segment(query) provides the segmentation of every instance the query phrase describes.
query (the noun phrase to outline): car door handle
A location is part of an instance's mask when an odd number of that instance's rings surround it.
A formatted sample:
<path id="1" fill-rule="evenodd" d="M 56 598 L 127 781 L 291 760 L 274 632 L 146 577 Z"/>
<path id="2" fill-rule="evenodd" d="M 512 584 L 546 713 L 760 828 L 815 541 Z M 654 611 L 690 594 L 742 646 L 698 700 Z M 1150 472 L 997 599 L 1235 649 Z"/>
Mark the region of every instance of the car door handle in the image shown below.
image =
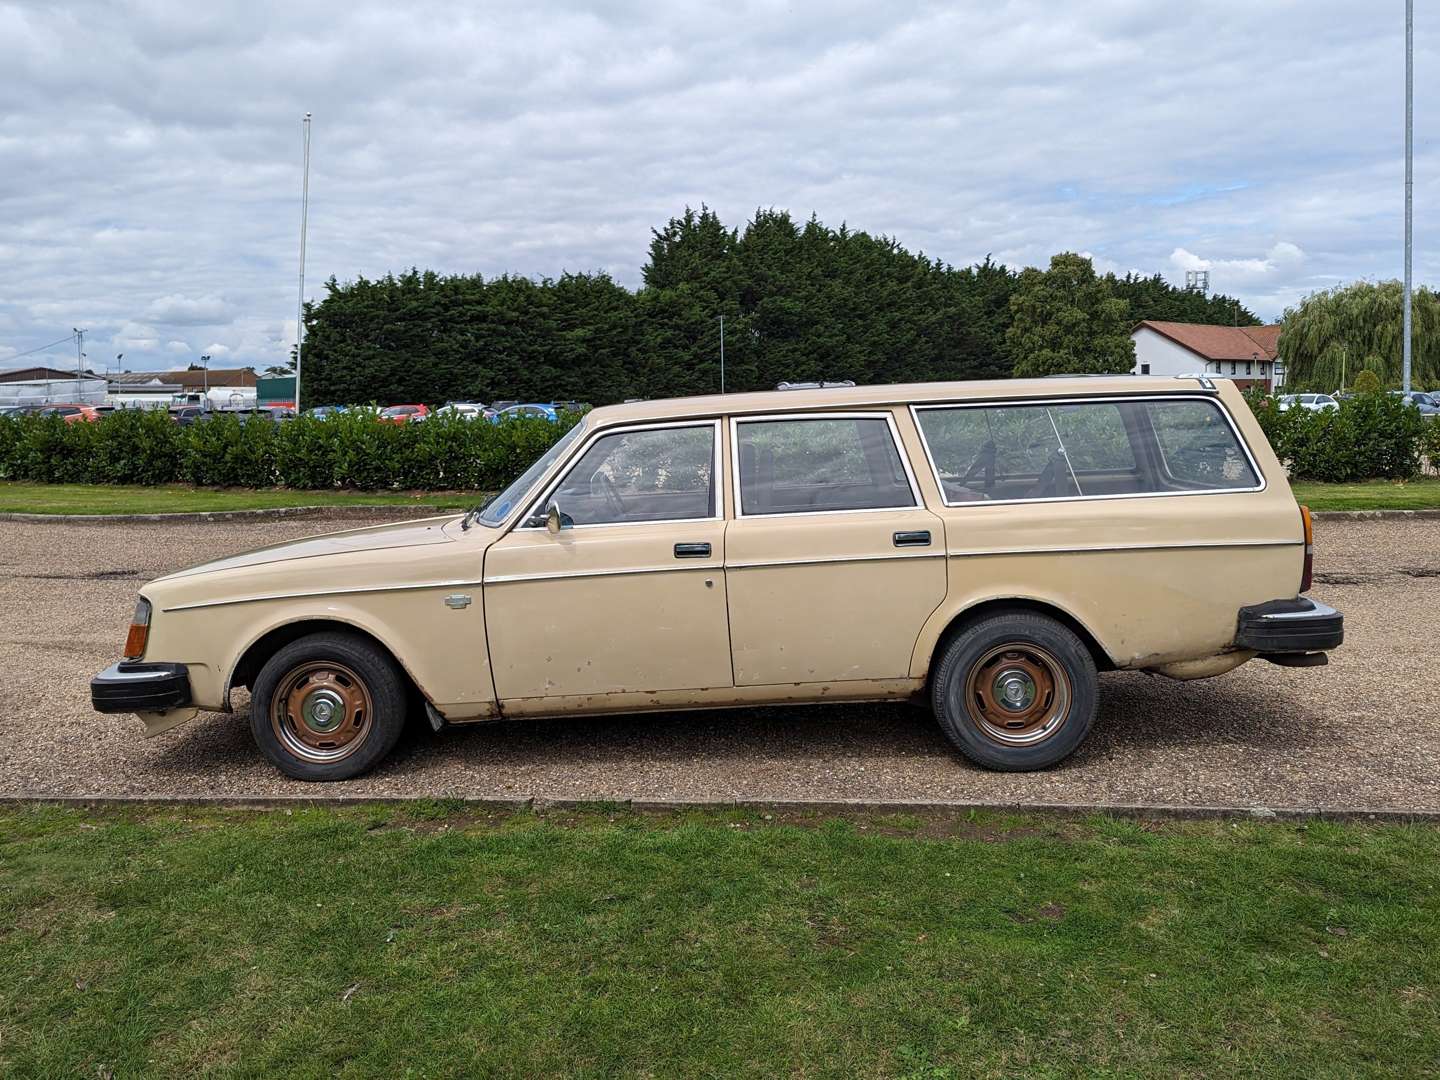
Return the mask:
<path id="1" fill-rule="evenodd" d="M 708 558 L 711 554 L 711 544 L 707 542 L 691 542 L 687 543 L 676 543 L 673 550 L 675 558 Z"/>
<path id="2" fill-rule="evenodd" d="M 910 547 L 929 546 L 931 542 L 931 534 L 927 529 L 917 531 L 898 531 L 893 534 L 893 542 L 895 547 Z"/>

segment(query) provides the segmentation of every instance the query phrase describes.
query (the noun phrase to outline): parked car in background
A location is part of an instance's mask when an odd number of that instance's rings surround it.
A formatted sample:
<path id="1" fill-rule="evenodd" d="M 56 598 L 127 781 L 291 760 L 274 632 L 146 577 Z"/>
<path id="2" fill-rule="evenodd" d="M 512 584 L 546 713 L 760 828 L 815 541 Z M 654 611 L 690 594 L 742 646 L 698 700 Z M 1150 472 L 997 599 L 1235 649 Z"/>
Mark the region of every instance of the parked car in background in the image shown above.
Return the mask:
<path id="1" fill-rule="evenodd" d="M 208 414 L 210 410 L 194 405 L 189 405 L 170 409 L 169 414 L 172 420 L 181 426 L 189 426 Z"/>
<path id="2" fill-rule="evenodd" d="M 512 718 L 807 702 L 913 700 L 930 703 L 944 732 L 962 753 L 987 768 L 1028 771 L 1057 763 L 1078 748 L 1096 717 L 1101 671 L 1138 670 L 1184 680 L 1214 677 L 1257 658 L 1294 669 L 1322 665 L 1343 639 L 1343 616 L 1311 598 L 1312 526 L 1241 393 L 1229 379 L 1117 377 L 857 387 L 697 397 L 599 408 L 587 414 L 504 491 L 468 513 L 345 531 L 261 548 L 165 576 L 142 587 L 122 660 L 91 680 L 92 704 L 102 712 L 135 712 L 151 736 L 188 722 L 201 710 L 230 711 L 234 688 L 249 687 L 250 729 L 263 754 L 286 775 L 309 780 L 341 780 L 371 769 L 397 744 L 412 702 L 434 728 Z"/>
<path id="3" fill-rule="evenodd" d="M 87 404 L 53 403 L 44 405 L 29 407 L 29 411 L 36 415 L 45 416 L 61 416 L 67 424 L 81 422 L 94 422 L 100 420 L 100 415 L 95 406 Z"/>
<path id="4" fill-rule="evenodd" d="M 305 410 L 305 415 L 309 416 L 315 419 L 326 419 L 333 416 L 345 414 L 348 410 L 347 406 L 339 405 L 334 405 L 330 406 L 318 406 Z"/>
<path id="5" fill-rule="evenodd" d="M 429 413 L 428 407 L 422 404 L 400 404 L 381 409 L 377 418 L 381 423 L 402 424 L 423 420 Z"/>
<path id="6" fill-rule="evenodd" d="M 1320 393 L 1304 393 L 1283 395 L 1277 399 L 1278 407 L 1282 412 L 1293 407 L 1303 408 L 1310 411 L 1333 411 L 1339 408 L 1339 402 L 1331 395 Z"/>
<path id="7" fill-rule="evenodd" d="M 589 410 L 593 408 L 592 404 L 571 400 L 566 400 L 562 401 L 557 401 L 552 403 L 557 410 L 566 412 L 581 413 Z"/>
<path id="8" fill-rule="evenodd" d="M 556 407 L 550 404 L 532 403 L 513 405 L 498 411 L 487 414 L 487 418 L 493 423 L 497 423 L 513 419 L 541 419 L 551 422 L 558 422 L 559 413 Z"/>
<path id="9" fill-rule="evenodd" d="M 468 420 L 472 420 L 484 418 L 488 407 L 482 402 L 448 402 L 435 410 L 432 416 L 448 416 Z"/>
<path id="10" fill-rule="evenodd" d="M 1418 391 L 1390 391 L 1390 395 L 1399 397 L 1407 404 L 1418 409 L 1425 416 L 1433 416 L 1440 413 L 1440 406 L 1429 393 Z"/>

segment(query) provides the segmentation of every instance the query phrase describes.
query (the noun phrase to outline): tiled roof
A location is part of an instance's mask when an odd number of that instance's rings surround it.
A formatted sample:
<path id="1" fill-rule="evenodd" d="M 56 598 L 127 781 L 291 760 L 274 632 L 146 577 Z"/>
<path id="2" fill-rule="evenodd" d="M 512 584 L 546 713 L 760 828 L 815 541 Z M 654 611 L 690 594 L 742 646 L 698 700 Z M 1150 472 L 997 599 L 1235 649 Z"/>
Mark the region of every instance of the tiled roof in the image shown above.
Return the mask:
<path id="1" fill-rule="evenodd" d="M 257 376 L 251 368 L 236 369 L 210 369 L 207 375 L 202 369 L 173 371 L 127 372 L 111 376 L 111 381 L 118 384 L 141 385 L 156 382 L 166 385 L 176 385 L 189 389 L 200 389 L 207 385 L 211 387 L 255 387 Z"/>
<path id="2" fill-rule="evenodd" d="M 1186 348 L 1207 360 L 1250 360 L 1257 356 L 1261 359 L 1274 360 L 1278 354 L 1279 325 L 1236 327 L 1148 320 L 1142 320 L 1134 329 L 1146 327 Z"/>

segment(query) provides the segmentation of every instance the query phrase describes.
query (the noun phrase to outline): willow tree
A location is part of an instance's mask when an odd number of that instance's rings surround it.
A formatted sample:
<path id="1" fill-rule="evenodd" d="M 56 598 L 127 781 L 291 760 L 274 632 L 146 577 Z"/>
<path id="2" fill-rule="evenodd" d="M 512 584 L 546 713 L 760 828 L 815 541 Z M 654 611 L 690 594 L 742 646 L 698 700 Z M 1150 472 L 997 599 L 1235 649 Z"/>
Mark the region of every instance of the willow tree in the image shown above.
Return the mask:
<path id="1" fill-rule="evenodd" d="M 1360 370 L 1372 370 L 1383 385 L 1399 387 L 1402 374 L 1402 287 L 1399 281 L 1362 282 L 1314 293 L 1283 313 L 1278 352 L 1286 366 L 1286 380 L 1291 387 L 1333 390 L 1350 385 Z M 1440 295 L 1423 287 L 1413 293 L 1412 382 L 1417 387 L 1440 387 Z"/>

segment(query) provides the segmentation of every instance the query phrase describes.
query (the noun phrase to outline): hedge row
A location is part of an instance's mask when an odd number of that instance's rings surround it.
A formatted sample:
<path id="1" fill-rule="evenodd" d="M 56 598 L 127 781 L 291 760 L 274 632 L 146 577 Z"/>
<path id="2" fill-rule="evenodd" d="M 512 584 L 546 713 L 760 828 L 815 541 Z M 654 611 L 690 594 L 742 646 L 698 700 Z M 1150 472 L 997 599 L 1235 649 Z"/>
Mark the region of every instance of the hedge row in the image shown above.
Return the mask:
<path id="1" fill-rule="evenodd" d="M 566 414 L 558 424 L 536 419 L 517 419 L 498 424 L 445 417 L 407 425 L 380 423 L 368 414 L 344 414 L 321 420 L 305 417 L 279 424 L 220 416 L 182 428 L 162 412 L 127 411 L 112 414 L 97 422 L 67 424 L 59 417 L 0 418 L 0 479 L 60 483 L 189 484 L 199 486 L 312 489 L 499 490 L 553 444 L 579 417 Z M 1376 478 L 1405 479 L 1420 473 L 1424 461 L 1440 467 L 1440 418 L 1428 419 L 1386 393 L 1364 393 L 1345 400 L 1336 411 L 1279 410 L 1274 399 L 1256 393 L 1247 397 L 1277 455 L 1288 465 L 1293 479 L 1344 482 Z"/>
<path id="2" fill-rule="evenodd" d="M 1382 392 L 1366 392 L 1341 401 L 1338 410 L 1312 411 L 1297 406 L 1281 411 L 1275 399 L 1256 392 L 1246 396 L 1277 456 L 1289 467 L 1291 479 L 1332 482 L 1350 482 L 1375 478 L 1408 479 L 1418 474 L 1427 460 L 1432 468 L 1440 464 L 1440 419 L 1427 418 L 1395 396 Z"/>
<path id="3" fill-rule="evenodd" d="M 579 419 L 564 413 L 560 423 L 518 418 L 498 424 L 445 417 L 404 425 L 382 423 L 363 413 L 339 415 L 322 420 L 304 417 L 278 424 L 223 415 L 188 426 L 176 425 L 165 412 L 121 411 L 94 422 L 65 423 L 59 416 L 0 418 L 0 479 L 61 483 L 163 484 L 176 482 L 200 486 L 311 489 L 498 490 L 525 469 Z"/>

